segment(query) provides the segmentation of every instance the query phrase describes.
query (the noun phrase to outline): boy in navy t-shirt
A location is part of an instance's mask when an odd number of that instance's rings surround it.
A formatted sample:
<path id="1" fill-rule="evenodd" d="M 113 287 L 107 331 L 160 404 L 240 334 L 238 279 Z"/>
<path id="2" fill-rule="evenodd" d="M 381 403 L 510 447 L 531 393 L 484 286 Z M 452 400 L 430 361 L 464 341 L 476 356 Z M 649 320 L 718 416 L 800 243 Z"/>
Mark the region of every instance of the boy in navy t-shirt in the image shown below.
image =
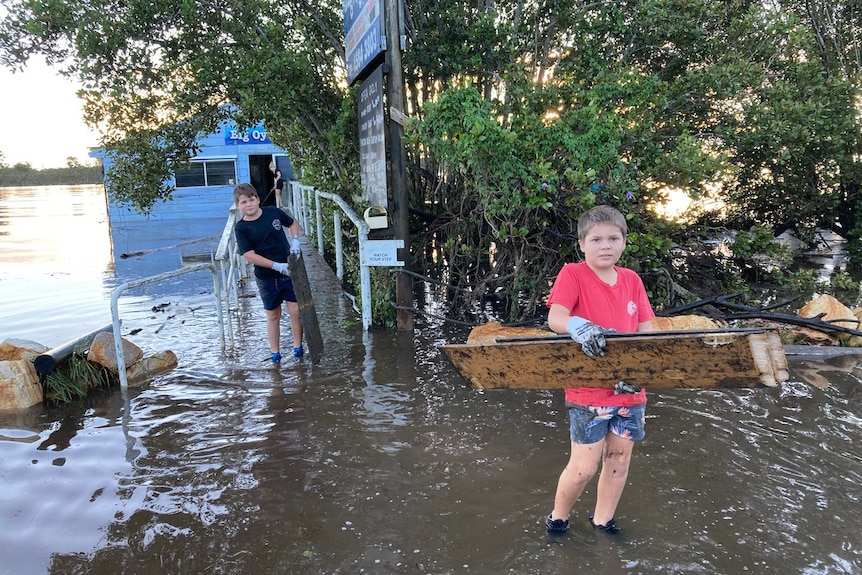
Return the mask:
<path id="1" fill-rule="evenodd" d="M 261 206 L 258 193 L 251 184 L 243 183 L 235 188 L 233 194 L 236 207 L 242 214 L 242 219 L 236 222 L 234 229 L 239 250 L 245 259 L 254 265 L 255 278 L 266 314 L 268 338 L 272 363 L 280 363 L 280 335 L 281 303 L 285 303 L 290 320 L 293 339 L 293 356 L 302 358 L 302 327 L 297 300 L 289 273 L 287 258 L 300 256 L 299 226 L 297 221 L 280 209 L 270 206 Z"/>

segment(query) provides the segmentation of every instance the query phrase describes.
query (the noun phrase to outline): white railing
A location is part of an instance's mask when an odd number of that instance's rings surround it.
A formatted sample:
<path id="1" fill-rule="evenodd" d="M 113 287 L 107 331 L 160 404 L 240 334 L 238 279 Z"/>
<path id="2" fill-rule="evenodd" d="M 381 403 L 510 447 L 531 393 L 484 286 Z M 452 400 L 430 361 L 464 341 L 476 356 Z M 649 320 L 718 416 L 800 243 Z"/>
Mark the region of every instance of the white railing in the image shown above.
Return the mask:
<path id="1" fill-rule="evenodd" d="M 239 252 L 233 227 L 237 219 L 237 209 L 231 205 L 217 250 L 211 263 L 198 264 L 119 285 L 112 291 L 111 308 L 117 364 L 124 367 L 125 361 L 123 351 L 118 304 L 119 299 L 126 290 L 181 275 L 209 269 L 212 274 L 220 334 L 221 349 L 234 348 L 233 321 L 224 319 L 224 309 L 231 310 L 231 298 L 235 307 L 239 307 L 239 282 L 247 277 L 248 267 L 245 260 Z M 368 241 L 369 225 L 339 196 L 319 190 L 290 180 L 290 214 L 299 221 L 308 238 L 316 238 L 318 253 L 324 254 L 324 224 L 320 201 L 329 200 L 336 204 L 340 210 L 333 210 L 332 220 L 337 279 L 341 281 L 344 275 L 344 261 L 342 223 L 342 211 L 357 229 L 360 255 Z M 360 290 L 362 322 L 364 330 L 368 331 L 372 322 L 370 266 L 360 262 Z M 121 389 L 126 390 L 128 383 L 125 368 L 118 368 Z M 309 225 L 313 210 L 314 225 Z M 310 205 L 312 198 L 314 202 L 313 209 Z"/>
<path id="2" fill-rule="evenodd" d="M 203 263 L 174 270 L 153 276 L 124 283 L 118 286 L 112 291 L 111 302 L 112 324 L 114 338 L 116 358 L 121 389 L 125 391 L 129 385 L 126 372 L 121 331 L 121 321 L 119 315 L 118 302 L 120 297 L 127 289 L 157 282 L 184 274 L 193 273 L 206 269 L 210 270 L 212 275 L 220 335 L 221 350 L 225 350 L 225 324 L 221 299 L 219 278 L 214 263 Z"/>
<path id="3" fill-rule="evenodd" d="M 299 221 L 309 240 L 313 237 L 317 240 L 317 247 L 319 254 L 324 255 L 323 214 L 321 208 L 321 200 L 329 200 L 335 203 L 341 211 L 333 210 L 334 250 L 336 261 L 336 276 L 341 281 L 344 275 L 342 219 L 341 212 L 347 216 L 357 229 L 359 248 L 359 253 L 363 252 L 370 229 L 366 221 L 361 217 L 339 196 L 318 190 L 295 181 L 290 181 L 290 210 L 293 217 Z M 371 280 L 369 265 L 360 264 L 360 289 L 362 324 L 365 330 L 369 329 L 372 321 L 371 300 Z M 312 197 L 315 225 L 310 225 Z"/>
<path id="4" fill-rule="evenodd" d="M 215 256 L 215 263 L 218 265 L 222 281 L 224 302 L 226 309 L 231 310 L 231 298 L 233 297 L 234 306 L 238 308 L 239 304 L 239 294 L 238 283 L 247 277 L 248 266 L 245 260 L 239 252 L 234 231 L 234 225 L 238 218 L 235 206 L 231 206 L 228 215 Z M 232 321 L 227 321 L 227 330 L 231 351 L 234 346 L 233 330 Z"/>

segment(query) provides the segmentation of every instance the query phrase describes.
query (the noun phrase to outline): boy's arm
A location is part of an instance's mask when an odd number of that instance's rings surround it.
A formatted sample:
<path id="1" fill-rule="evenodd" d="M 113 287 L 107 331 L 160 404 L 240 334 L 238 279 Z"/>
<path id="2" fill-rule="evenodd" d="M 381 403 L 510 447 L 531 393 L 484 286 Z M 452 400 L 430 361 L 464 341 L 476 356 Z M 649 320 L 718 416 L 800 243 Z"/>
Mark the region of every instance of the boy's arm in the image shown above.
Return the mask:
<path id="1" fill-rule="evenodd" d="M 250 263 L 263 268 L 268 268 L 275 269 L 275 264 L 278 263 L 261 255 L 256 254 L 254 250 L 250 250 L 242 254 L 245 259 Z"/>
<path id="2" fill-rule="evenodd" d="M 653 327 L 652 322 L 648 320 L 648 321 L 638 323 L 637 332 L 650 332 L 654 331 Z"/>
<path id="3" fill-rule="evenodd" d="M 564 334 L 569 333 L 567 328 L 570 317 L 570 310 L 566 307 L 557 303 L 552 303 L 549 310 L 548 319 L 548 324 L 551 330 L 557 333 Z"/>

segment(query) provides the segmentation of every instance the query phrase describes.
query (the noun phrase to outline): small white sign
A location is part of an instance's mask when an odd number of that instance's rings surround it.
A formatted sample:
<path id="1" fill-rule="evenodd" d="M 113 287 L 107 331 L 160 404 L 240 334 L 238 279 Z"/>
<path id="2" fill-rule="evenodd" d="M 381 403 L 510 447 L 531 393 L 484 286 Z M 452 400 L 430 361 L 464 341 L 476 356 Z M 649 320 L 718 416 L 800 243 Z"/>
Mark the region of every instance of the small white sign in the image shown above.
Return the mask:
<path id="1" fill-rule="evenodd" d="M 369 240 L 365 241 L 360 254 L 360 264 L 368 266 L 404 266 L 404 262 L 397 259 L 397 249 L 405 247 L 403 240 Z"/>

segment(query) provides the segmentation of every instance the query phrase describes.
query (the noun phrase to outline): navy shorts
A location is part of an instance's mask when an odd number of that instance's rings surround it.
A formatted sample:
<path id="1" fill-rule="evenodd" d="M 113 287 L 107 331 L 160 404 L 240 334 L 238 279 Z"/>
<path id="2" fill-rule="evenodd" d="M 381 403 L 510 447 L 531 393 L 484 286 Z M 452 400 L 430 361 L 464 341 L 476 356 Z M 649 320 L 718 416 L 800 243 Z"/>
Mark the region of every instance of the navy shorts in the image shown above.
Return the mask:
<path id="1" fill-rule="evenodd" d="M 637 441 L 644 439 L 645 435 L 645 405 L 635 405 L 637 406 L 618 407 L 572 406 L 568 408 L 570 423 L 570 435 L 572 443 L 583 444 L 595 443 L 601 440 L 610 432 L 621 437 Z"/>
<path id="2" fill-rule="evenodd" d="M 283 302 L 297 302 L 291 279 L 288 275 L 276 278 L 263 278 L 255 277 L 261 299 L 263 303 L 264 309 L 269 310 L 278 309 Z"/>

